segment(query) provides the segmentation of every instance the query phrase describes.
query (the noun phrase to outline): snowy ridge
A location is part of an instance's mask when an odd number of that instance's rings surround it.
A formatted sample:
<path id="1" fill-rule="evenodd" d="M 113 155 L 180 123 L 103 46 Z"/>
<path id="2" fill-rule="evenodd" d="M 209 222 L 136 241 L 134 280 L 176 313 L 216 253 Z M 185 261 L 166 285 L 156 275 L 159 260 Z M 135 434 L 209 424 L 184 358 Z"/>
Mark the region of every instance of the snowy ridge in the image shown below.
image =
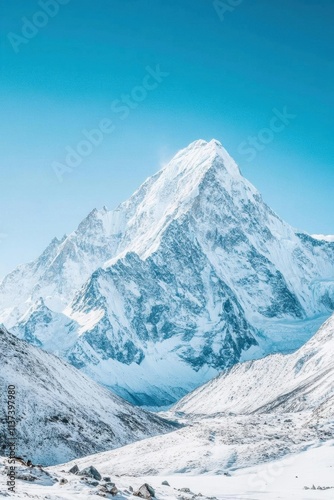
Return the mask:
<path id="1" fill-rule="evenodd" d="M 242 363 L 235 366 L 185 397 L 173 407 L 173 411 L 187 415 L 212 415 L 220 413 L 227 413 L 248 414 L 274 412 L 291 412 L 311 410 L 317 415 L 331 417 L 334 421 L 334 314 L 321 328 L 316 335 L 295 353 L 288 355 L 272 355 L 260 360 Z"/>
<path id="2" fill-rule="evenodd" d="M 298 336 L 294 333 L 301 321 L 329 316 L 334 309 L 334 244 L 316 239 L 295 230 L 281 219 L 265 204 L 257 190 L 243 177 L 234 161 L 218 141 L 205 142 L 200 139 L 181 151 L 159 172 L 145 181 L 132 197 L 114 210 L 93 210 L 74 232 L 61 240 L 55 240 L 35 262 L 20 267 L 8 275 L 0 285 L 0 320 L 19 337 L 60 355 L 97 380 L 133 402 L 155 406 L 170 404 L 220 371 L 244 359 L 258 358 L 277 349 L 290 350 L 301 345 L 315 331 Z"/>
<path id="3" fill-rule="evenodd" d="M 0 328 L 0 384 L 2 388 L 12 385 L 17 387 L 17 455 L 45 465 L 60 463 L 78 457 L 117 447 L 139 439 L 173 430 L 174 426 L 155 415 L 134 407 L 97 384 L 73 367 L 58 358 L 24 342 L 7 332 L 5 328 Z M 2 414 L 0 427 L 2 436 L 6 436 L 6 423 Z M 1 393 L 1 407 L 3 412 L 5 407 L 5 391 Z M 2 440 L 1 454 L 6 456 L 6 440 Z"/>
<path id="4" fill-rule="evenodd" d="M 334 235 L 327 235 L 315 234 L 311 236 L 313 237 L 313 238 L 321 241 L 334 242 Z"/>
<path id="5" fill-rule="evenodd" d="M 199 188 L 207 173 L 212 167 L 213 162 L 219 157 L 229 175 L 235 177 L 240 177 L 239 169 L 233 160 L 217 141 L 213 140 L 208 143 L 202 140 L 198 140 L 179 152 L 158 174 L 147 188 L 145 183 L 137 193 L 141 199 L 131 217 L 127 222 L 124 241 L 116 258 L 106 263 L 106 268 L 128 252 L 133 252 L 145 259 L 158 249 L 163 235 L 172 222 L 179 219 L 189 211 L 199 194 Z M 132 197 L 129 204 L 120 205 L 120 211 L 132 204 Z M 145 190 L 144 196 L 140 195 L 144 186 Z"/>

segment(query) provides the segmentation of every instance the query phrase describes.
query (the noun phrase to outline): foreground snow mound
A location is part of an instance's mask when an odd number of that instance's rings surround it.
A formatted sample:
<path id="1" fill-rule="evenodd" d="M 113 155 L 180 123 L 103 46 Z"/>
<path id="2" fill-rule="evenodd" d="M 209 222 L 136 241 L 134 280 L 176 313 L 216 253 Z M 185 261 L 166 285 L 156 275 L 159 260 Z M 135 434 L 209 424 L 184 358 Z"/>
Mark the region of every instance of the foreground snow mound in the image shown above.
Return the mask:
<path id="1" fill-rule="evenodd" d="M 41 464 L 55 464 L 92 453 L 111 449 L 150 436 L 167 432 L 176 428 L 171 424 L 152 414 L 135 407 L 98 385 L 75 368 L 54 356 L 24 342 L 9 333 L 4 328 L 0 328 L 0 365 L 1 407 L 6 408 L 5 397 L 5 388 L 9 385 L 15 385 L 17 393 L 16 409 L 17 421 L 17 455 Z M 6 439 L 1 439 L 1 454 L 6 455 Z M 7 436 L 7 430 L 2 418 L 0 435 Z"/>
<path id="2" fill-rule="evenodd" d="M 221 413 L 263 413 L 274 412 L 278 413 L 295 411 L 312 410 L 316 415 L 334 419 L 334 314 L 320 329 L 316 335 L 295 353 L 288 355 L 272 355 L 260 360 L 239 364 L 228 370 L 184 398 L 173 407 L 172 412 L 189 417 L 202 415 L 206 416 Z"/>
<path id="3" fill-rule="evenodd" d="M 33 498 L 37 500 L 72 500 L 76 498 L 83 500 L 105 497 L 111 499 L 117 490 L 116 498 L 134 500 L 139 498 L 135 495 L 139 492 L 154 494 L 156 499 L 163 500 L 289 500 L 332 500 L 334 489 L 333 475 L 334 459 L 334 441 L 326 443 L 281 459 L 238 470 L 225 475 L 210 475 L 210 474 L 186 476 L 182 474 L 163 476 L 155 476 L 133 477 L 125 472 L 122 476 L 115 475 L 111 464 L 102 464 L 98 470 L 102 477 L 99 481 L 90 478 L 69 473 L 70 464 L 49 468 L 43 471 L 35 467 L 29 468 L 19 465 L 17 471 L 16 495 L 9 494 L 8 498 Z M 6 470 L 1 466 L 0 481 L 0 490 L 6 496 Z M 5 460 L 0 459 L 0 465 L 6 465 Z"/>
<path id="4" fill-rule="evenodd" d="M 295 230 L 276 215 L 264 202 L 259 192 L 241 174 L 239 168 L 219 142 L 198 140 L 182 150 L 159 172 L 147 180 L 130 199 L 114 210 L 93 210 L 74 232 L 60 240 L 55 239 L 36 261 L 19 267 L 7 276 L 0 285 L 0 319 L 19 337 L 63 357 L 98 381 L 135 403 L 150 405 L 169 405 L 216 374 L 242 360 L 260 357 L 265 353 L 298 348 L 311 335 L 305 330 L 304 338 L 296 335 L 296 323 L 322 315 L 328 317 L 334 309 L 334 243 L 317 239 Z"/>

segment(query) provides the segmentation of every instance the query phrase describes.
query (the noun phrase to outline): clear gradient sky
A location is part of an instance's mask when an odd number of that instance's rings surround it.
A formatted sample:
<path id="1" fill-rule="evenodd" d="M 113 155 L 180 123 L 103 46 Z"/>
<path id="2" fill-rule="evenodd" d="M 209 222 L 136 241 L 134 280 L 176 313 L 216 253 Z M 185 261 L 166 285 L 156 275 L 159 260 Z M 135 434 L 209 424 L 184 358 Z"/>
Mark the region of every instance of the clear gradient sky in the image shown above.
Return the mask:
<path id="1" fill-rule="evenodd" d="M 211 0 L 59 0 L 59 11 L 25 43 L 21 41 L 15 52 L 7 33 L 21 35 L 25 17 L 43 24 L 43 17 L 34 16 L 41 8 L 38 0 L 14 0 L 1 3 L 1 95 L 0 252 L 0 277 L 20 263 L 36 258 L 52 238 L 70 232 L 92 208 L 105 206 L 112 208 L 125 199 L 179 149 L 199 138 L 220 140 L 237 161 L 242 171 L 261 191 L 265 199 L 278 214 L 294 226 L 312 233 L 334 233 L 333 159 L 334 145 L 333 36 L 334 0 L 225 0 L 227 5 L 240 5 L 229 9 L 221 20 Z M 51 167 L 54 161 L 63 161 L 67 145 L 74 147 L 83 139 L 82 130 L 95 128 L 104 117 L 114 120 L 117 128 L 74 171 L 65 175 L 61 184 Z M 110 108 L 112 102 L 142 82 L 148 65 L 152 68 L 158 66 L 169 75 L 122 121 Z M 296 117 L 253 157 L 242 153 L 240 145 L 270 125 L 274 109 L 281 111 L 285 108 Z"/>

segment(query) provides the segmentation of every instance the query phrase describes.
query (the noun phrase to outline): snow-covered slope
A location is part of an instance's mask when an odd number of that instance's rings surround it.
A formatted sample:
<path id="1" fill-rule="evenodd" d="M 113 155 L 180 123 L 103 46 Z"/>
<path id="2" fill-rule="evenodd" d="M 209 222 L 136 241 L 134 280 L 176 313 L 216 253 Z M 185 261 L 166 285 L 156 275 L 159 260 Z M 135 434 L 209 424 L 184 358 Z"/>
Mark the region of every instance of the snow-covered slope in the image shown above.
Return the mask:
<path id="1" fill-rule="evenodd" d="M 80 469 L 92 465 L 106 473 L 111 470 L 118 475 L 145 476 L 180 474 L 198 475 L 213 474 L 222 475 L 243 468 L 278 459 L 318 445 L 323 442 L 334 438 L 334 425 L 330 425 L 327 420 L 317 422 L 312 420 L 311 413 L 304 412 L 299 414 L 283 413 L 279 415 L 270 414 L 251 416 L 237 416 L 197 419 L 184 427 L 167 435 L 157 436 L 116 449 L 80 459 L 75 461 Z"/>
<path id="2" fill-rule="evenodd" d="M 6 386 L 16 385 L 17 455 L 44 464 L 54 464 L 92 453 L 115 448 L 145 437 L 168 432 L 176 427 L 155 415 L 135 407 L 101 387 L 75 368 L 54 356 L 19 339 L 0 327 L 0 356 L 1 416 L 0 433 L 2 437 L 0 454 L 5 455 L 9 452 L 6 447 L 9 440 L 4 415 L 6 404 Z"/>
<path id="3" fill-rule="evenodd" d="M 301 345 L 302 340 L 293 333 L 303 320 L 320 316 L 328 317 L 334 307 L 334 243 L 317 240 L 304 233 L 297 232 L 277 216 L 263 201 L 258 191 L 243 177 L 234 161 L 217 141 L 206 142 L 199 140 L 181 151 L 159 172 L 145 182 L 130 199 L 113 211 L 95 210 L 81 223 L 76 231 L 61 241 L 55 239 L 39 259 L 14 271 L 0 283 L 0 319 L 20 337 L 61 355 L 94 378 L 133 402 L 153 405 L 170 404 L 190 390 L 240 360 L 255 358 L 278 349 L 290 350 Z M 282 331 L 288 331 L 287 341 Z"/>
<path id="4" fill-rule="evenodd" d="M 334 419 L 334 314 L 321 328 L 316 335 L 295 353 L 288 355 L 272 355 L 262 359 L 239 364 L 222 373 L 218 377 L 186 396 L 173 407 L 174 412 L 189 416 L 207 415 L 234 413 L 241 414 L 312 410 L 315 417 L 320 416 Z"/>

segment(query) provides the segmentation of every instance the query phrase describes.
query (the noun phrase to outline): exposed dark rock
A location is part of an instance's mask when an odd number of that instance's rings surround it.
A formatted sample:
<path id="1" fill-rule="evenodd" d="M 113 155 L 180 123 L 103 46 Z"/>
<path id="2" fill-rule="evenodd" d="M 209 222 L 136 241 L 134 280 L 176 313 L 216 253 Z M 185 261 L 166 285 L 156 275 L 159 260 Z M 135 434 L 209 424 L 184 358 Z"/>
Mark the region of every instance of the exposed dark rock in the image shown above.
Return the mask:
<path id="1" fill-rule="evenodd" d="M 103 478 L 94 466 L 90 466 L 82 470 L 78 473 L 78 475 L 83 476 L 90 477 L 99 481 Z"/>
<path id="2" fill-rule="evenodd" d="M 79 467 L 75 464 L 68 472 L 72 474 L 77 474 L 79 471 Z"/>
<path id="3" fill-rule="evenodd" d="M 16 479 L 32 482 L 38 479 L 37 477 L 31 474 L 27 473 L 28 474 L 20 473 L 16 473 Z"/>
<path id="4" fill-rule="evenodd" d="M 115 483 L 111 482 L 107 482 L 104 486 L 107 492 L 109 493 L 113 493 L 115 487 L 117 490 Z"/>
<path id="5" fill-rule="evenodd" d="M 111 492 L 112 496 L 116 496 L 118 494 L 118 490 L 116 486 L 115 486 L 111 489 L 110 494 Z"/>
<path id="6" fill-rule="evenodd" d="M 145 483 L 140 487 L 138 491 L 134 493 L 134 495 L 148 500 L 155 496 L 155 491 L 149 484 Z"/>

